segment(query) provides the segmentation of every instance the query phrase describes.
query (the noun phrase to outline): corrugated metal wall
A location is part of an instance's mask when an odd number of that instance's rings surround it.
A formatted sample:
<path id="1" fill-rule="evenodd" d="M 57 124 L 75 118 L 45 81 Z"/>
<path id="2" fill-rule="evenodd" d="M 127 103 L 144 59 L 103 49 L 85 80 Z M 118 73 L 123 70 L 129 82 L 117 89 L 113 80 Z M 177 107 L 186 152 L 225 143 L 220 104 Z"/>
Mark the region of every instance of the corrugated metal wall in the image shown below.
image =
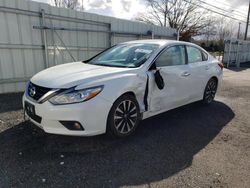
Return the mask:
<path id="1" fill-rule="evenodd" d="M 234 66 L 240 67 L 240 63 L 250 62 L 250 43 L 249 41 L 237 40 L 235 39 L 225 40 L 225 45 L 223 59 L 223 63 L 228 67 L 233 65 Z"/>
<path id="2" fill-rule="evenodd" d="M 67 9 L 53 7 L 46 4 L 23 0 L 0 0 L 0 93 L 23 91 L 25 86 L 25 82 L 34 74 L 48 67 L 63 63 L 86 59 L 92 56 L 110 46 L 117 43 L 132 40 L 151 38 L 147 31 L 152 30 L 156 38 L 175 39 L 174 34 L 177 32 L 173 29 L 160 27 L 104 16 Z"/>

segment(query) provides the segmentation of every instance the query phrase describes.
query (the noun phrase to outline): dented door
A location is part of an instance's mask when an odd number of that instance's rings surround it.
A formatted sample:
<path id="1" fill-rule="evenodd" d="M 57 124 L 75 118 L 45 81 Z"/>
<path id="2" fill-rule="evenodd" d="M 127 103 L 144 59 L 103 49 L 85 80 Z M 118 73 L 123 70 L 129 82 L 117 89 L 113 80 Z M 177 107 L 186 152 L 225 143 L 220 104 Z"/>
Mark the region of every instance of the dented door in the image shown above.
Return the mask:
<path id="1" fill-rule="evenodd" d="M 159 55 L 159 56 L 155 61 L 156 70 L 152 70 L 148 72 L 149 78 L 149 91 L 150 103 L 149 107 L 151 112 L 164 111 L 177 107 L 187 102 L 191 93 L 192 89 L 190 86 L 192 85 L 190 77 L 190 67 L 186 63 L 185 47 L 181 45 L 177 45 L 168 48 Z M 160 90 L 155 83 L 154 72 L 158 69 L 163 79 L 165 84 L 164 88 Z"/>

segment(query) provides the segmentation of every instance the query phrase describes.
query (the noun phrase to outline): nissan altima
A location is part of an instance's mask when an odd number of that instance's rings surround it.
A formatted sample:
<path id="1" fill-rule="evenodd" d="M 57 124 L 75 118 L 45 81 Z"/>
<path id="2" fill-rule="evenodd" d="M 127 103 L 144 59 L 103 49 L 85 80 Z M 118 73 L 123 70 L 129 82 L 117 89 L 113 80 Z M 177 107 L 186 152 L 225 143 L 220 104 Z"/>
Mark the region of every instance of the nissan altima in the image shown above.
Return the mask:
<path id="1" fill-rule="evenodd" d="M 221 82 L 223 66 L 221 63 L 200 47 L 191 43 L 167 40 L 138 40 L 122 43 L 114 46 L 85 61 L 69 63 L 52 67 L 42 71 L 33 76 L 27 84 L 25 92 L 23 96 L 23 105 L 25 114 L 33 123 L 41 128 L 48 133 L 79 136 L 89 136 L 107 133 L 116 137 L 124 137 L 134 133 L 140 121 L 163 112 L 197 101 L 201 101 L 205 104 L 211 103 Z"/>

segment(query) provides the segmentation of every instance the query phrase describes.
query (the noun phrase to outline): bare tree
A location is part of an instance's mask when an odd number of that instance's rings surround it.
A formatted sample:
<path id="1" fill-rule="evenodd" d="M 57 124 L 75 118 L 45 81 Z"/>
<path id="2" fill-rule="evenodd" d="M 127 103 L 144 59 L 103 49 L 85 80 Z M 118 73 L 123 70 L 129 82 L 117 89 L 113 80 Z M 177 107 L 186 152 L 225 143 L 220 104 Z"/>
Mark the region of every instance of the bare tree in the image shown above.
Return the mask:
<path id="1" fill-rule="evenodd" d="M 79 9 L 80 7 L 80 0 L 53 0 L 53 5 L 59 7 L 74 9 Z"/>
<path id="2" fill-rule="evenodd" d="M 234 37 L 234 24 L 232 24 L 232 20 L 229 20 L 223 17 L 219 18 L 218 18 L 216 26 L 217 30 L 217 39 L 221 45 L 222 44 L 223 44 L 226 39 L 230 39 L 230 38 Z"/>
<path id="3" fill-rule="evenodd" d="M 200 34 L 204 36 L 206 40 L 206 46 L 208 46 L 210 40 L 214 40 L 215 39 L 217 34 L 216 19 L 212 17 L 213 18 L 211 18 L 207 20 L 207 24 L 200 32 Z"/>
<path id="4" fill-rule="evenodd" d="M 61 0 L 53 0 L 54 6 L 59 7 L 63 7 L 63 1 Z"/>
<path id="5" fill-rule="evenodd" d="M 139 15 L 137 20 L 166 27 L 169 26 L 178 30 L 184 40 L 190 39 L 191 35 L 192 36 L 198 35 L 201 30 L 207 26 L 207 18 L 205 12 L 199 9 L 199 1 L 197 0 L 146 0 L 148 10 L 146 14 Z"/>

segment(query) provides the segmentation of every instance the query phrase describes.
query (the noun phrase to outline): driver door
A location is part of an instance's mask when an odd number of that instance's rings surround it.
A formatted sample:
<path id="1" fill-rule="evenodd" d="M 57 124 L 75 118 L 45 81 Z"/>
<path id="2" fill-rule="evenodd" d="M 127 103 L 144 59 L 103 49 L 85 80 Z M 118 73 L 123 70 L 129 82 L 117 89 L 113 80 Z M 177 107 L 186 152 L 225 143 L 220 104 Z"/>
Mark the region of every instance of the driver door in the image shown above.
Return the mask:
<path id="1" fill-rule="evenodd" d="M 185 46 L 181 45 L 175 45 L 168 48 L 162 52 L 154 62 L 157 70 L 149 70 L 149 109 L 151 113 L 167 111 L 167 110 L 175 108 L 184 104 L 188 102 L 189 98 L 189 94 L 192 90 L 191 85 L 190 72 L 189 67 L 187 64 L 187 60 Z M 155 71 L 159 70 L 160 75 L 161 75 L 164 82 L 164 86 L 163 89 L 159 89 L 155 81 Z"/>

